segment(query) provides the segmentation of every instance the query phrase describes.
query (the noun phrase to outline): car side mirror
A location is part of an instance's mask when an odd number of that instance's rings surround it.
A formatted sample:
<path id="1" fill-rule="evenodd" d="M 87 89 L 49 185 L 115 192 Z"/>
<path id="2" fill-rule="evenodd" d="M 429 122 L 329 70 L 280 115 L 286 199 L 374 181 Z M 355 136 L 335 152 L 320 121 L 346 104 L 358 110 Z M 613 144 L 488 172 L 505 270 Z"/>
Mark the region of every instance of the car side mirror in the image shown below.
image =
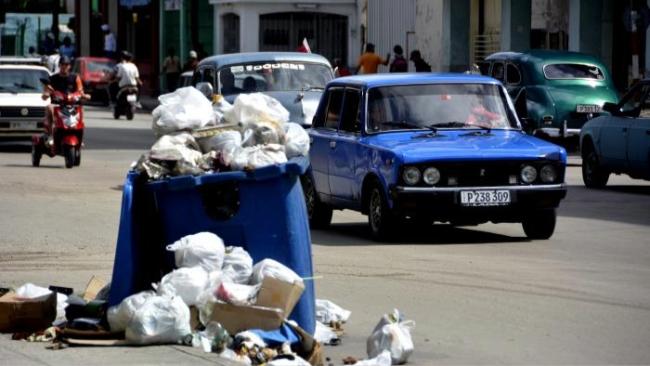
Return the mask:
<path id="1" fill-rule="evenodd" d="M 214 94 L 214 90 L 212 86 L 209 82 L 200 82 L 196 84 L 195 88 L 201 92 L 208 100 L 212 100 L 213 94 Z"/>
<path id="2" fill-rule="evenodd" d="M 603 104 L 602 110 L 610 113 L 613 115 L 620 114 L 620 109 L 619 109 L 617 104 L 609 102 L 607 102 Z"/>

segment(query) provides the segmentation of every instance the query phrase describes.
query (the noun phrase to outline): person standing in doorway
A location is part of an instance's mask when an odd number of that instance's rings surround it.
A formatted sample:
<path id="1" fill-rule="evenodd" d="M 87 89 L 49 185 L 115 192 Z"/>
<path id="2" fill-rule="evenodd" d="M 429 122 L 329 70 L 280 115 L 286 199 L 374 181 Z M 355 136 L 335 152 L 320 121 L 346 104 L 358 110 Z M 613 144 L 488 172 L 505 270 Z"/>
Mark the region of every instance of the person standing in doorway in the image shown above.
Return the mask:
<path id="1" fill-rule="evenodd" d="M 195 70 L 198 65 L 198 55 L 196 51 L 192 50 L 189 52 L 189 56 L 188 59 L 183 68 L 183 72 L 190 71 L 195 71 Z"/>
<path id="2" fill-rule="evenodd" d="M 372 74 L 377 73 L 378 66 L 381 64 L 388 65 L 390 58 L 390 53 L 387 54 L 386 59 L 381 58 L 380 56 L 375 53 L 375 45 L 369 42 L 366 46 L 365 52 L 361 55 L 359 59 L 357 68 L 356 73 L 368 74 Z"/>
<path id="3" fill-rule="evenodd" d="M 105 56 L 112 59 L 116 59 L 116 54 L 117 46 L 115 36 L 111 31 L 109 24 L 102 24 L 101 28 L 104 34 L 104 48 L 103 48 Z"/>
<path id="4" fill-rule="evenodd" d="M 431 67 L 427 62 L 422 59 L 421 54 L 419 50 L 413 50 L 410 56 L 410 60 L 414 63 L 416 71 L 417 72 L 430 72 L 432 71 Z"/>
<path id="5" fill-rule="evenodd" d="M 180 64 L 179 58 L 175 55 L 175 51 L 173 47 L 170 47 L 167 52 L 167 56 L 164 61 L 162 67 L 162 73 L 166 74 L 165 75 L 166 79 L 167 92 L 171 92 L 175 91 L 177 87 L 181 69 Z"/>
<path id="6" fill-rule="evenodd" d="M 404 58 L 403 53 L 403 48 L 399 45 L 394 45 L 393 51 L 395 55 L 393 60 L 390 65 L 389 71 L 392 73 L 397 72 L 408 72 L 408 61 Z"/>

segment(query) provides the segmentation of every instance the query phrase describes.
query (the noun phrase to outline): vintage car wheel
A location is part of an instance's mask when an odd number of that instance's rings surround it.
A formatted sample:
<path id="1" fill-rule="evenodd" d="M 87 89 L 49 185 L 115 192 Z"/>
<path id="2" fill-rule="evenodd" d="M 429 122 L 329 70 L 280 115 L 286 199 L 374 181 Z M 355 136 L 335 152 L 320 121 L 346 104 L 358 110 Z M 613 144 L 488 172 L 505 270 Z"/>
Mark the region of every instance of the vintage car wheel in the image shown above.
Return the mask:
<path id="1" fill-rule="evenodd" d="M 368 201 L 368 222 L 372 237 L 376 240 L 386 240 L 391 238 L 394 231 L 393 231 L 396 219 L 389 207 L 380 187 L 376 186 L 372 188 Z"/>
<path id="2" fill-rule="evenodd" d="M 306 204 L 310 227 L 316 229 L 325 228 L 329 226 L 331 222 L 333 212 L 332 208 L 320 202 L 314 186 L 312 178 L 307 175 L 301 176 L 301 181 Z"/>
<path id="3" fill-rule="evenodd" d="M 40 162 L 43 154 L 39 147 L 32 145 L 32 151 L 31 155 L 32 159 L 32 166 L 34 167 L 38 167 L 40 166 Z"/>
<path id="4" fill-rule="evenodd" d="M 64 146 L 64 151 L 65 167 L 67 168 L 71 168 L 74 166 L 75 160 L 75 152 L 76 148 L 71 146 L 66 146 L 65 148 Z"/>
<path id="5" fill-rule="evenodd" d="M 582 156 L 582 175 L 585 186 L 589 188 L 601 188 L 605 186 L 609 178 L 610 173 L 601 167 L 599 161 L 597 154 L 594 148 L 589 144 L 583 149 Z"/>
<path id="6" fill-rule="evenodd" d="M 556 213 L 555 209 L 547 209 L 545 210 L 541 210 L 535 211 L 527 216 L 522 223 L 523 229 L 528 238 L 533 239 L 548 239 L 553 235 L 556 223 Z"/>

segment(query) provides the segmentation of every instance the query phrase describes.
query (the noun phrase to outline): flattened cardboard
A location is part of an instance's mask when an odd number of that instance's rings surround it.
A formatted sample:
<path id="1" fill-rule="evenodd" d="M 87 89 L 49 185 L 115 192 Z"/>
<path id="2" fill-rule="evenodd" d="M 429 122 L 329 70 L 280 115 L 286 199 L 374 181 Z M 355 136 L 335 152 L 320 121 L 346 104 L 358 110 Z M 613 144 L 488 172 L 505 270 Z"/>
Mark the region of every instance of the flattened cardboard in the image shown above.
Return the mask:
<path id="1" fill-rule="evenodd" d="M 285 317 L 281 309 L 274 308 L 270 308 L 255 306 L 240 306 L 224 303 L 216 303 L 212 313 L 211 319 L 220 323 L 231 335 L 249 329 L 255 328 L 265 330 L 272 330 L 280 327 Z"/>
<path id="2" fill-rule="evenodd" d="M 57 295 L 54 292 L 47 296 L 39 299 L 22 299 L 17 297 L 15 293 L 11 292 L 0 297 L 0 332 L 5 333 L 20 331 L 36 331 L 45 329 L 50 327 L 56 316 Z"/>
<path id="3" fill-rule="evenodd" d="M 95 276 L 93 276 L 88 283 L 84 292 L 83 299 L 87 302 L 95 299 L 97 295 L 102 289 L 106 284 L 106 282 Z"/>
<path id="4" fill-rule="evenodd" d="M 291 284 L 269 277 L 265 277 L 258 295 L 256 305 L 281 309 L 286 317 L 288 317 L 298 301 L 304 289 L 304 284 L 301 282 L 295 282 Z"/>

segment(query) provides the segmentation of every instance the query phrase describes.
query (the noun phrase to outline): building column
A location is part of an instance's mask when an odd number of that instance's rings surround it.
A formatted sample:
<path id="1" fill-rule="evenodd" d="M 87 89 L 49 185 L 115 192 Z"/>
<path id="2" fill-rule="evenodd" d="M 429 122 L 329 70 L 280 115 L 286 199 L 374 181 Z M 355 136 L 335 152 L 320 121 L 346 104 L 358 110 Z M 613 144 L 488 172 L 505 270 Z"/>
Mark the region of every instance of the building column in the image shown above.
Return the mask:
<path id="1" fill-rule="evenodd" d="M 79 1 L 75 4 L 79 6 L 80 19 L 76 19 L 79 23 L 79 56 L 86 56 L 90 55 L 90 32 L 91 6 L 90 2 L 86 1 Z"/>
<path id="2" fill-rule="evenodd" d="M 253 7 L 242 7 L 242 11 L 240 15 L 240 52 L 255 52 L 259 51 L 259 15 Z"/>
<path id="3" fill-rule="evenodd" d="M 421 55 L 424 60 L 431 64 L 432 71 L 436 72 L 443 71 L 445 67 L 449 65 L 448 43 L 449 39 L 445 39 L 445 34 L 444 30 L 445 18 L 444 14 L 445 4 L 448 4 L 448 0 L 440 1 L 416 0 L 416 22 L 415 26 L 416 34 L 415 39 L 416 49 L 420 50 Z"/>
<path id="4" fill-rule="evenodd" d="M 223 43 L 223 32 L 221 32 L 221 28 L 220 15 L 218 9 L 218 5 L 213 3 L 213 30 L 212 28 L 213 36 L 213 54 L 220 54 L 224 52 L 222 47 Z"/>
<path id="5" fill-rule="evenodd" d="M 501 51 L 524 51 L 530 49 L 531 15 L 531 0 L 502 0 L 501 27 Z"/>
<path id="6" fill-rule="evenodd" d="M 470 48 L 470 15 L 471 13 L 470 0 L 455 0 L 453 1 L 447 0 L 448 4 L 448 15 L 444 17 L 449 20 L 447 30 L 448 30 L 449 48 L 448 70 L 452 72 L 463 72 L 469 70 Z"/>

